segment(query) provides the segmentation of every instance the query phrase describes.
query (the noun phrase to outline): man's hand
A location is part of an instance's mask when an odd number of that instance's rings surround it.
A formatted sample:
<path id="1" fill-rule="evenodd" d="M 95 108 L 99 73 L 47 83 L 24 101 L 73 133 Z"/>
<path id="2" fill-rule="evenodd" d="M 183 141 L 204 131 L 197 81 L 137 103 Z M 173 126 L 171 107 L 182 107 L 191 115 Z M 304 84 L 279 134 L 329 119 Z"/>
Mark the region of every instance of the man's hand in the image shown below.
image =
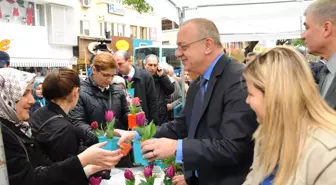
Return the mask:
<path id="1" fill-rule="evenodd" d="M 157 70 L 157 74 L 160 78 L 161 77 L 166 74 L 164 69 L 163 68 L 159 66 Z"/>
<path id="2" fill-rule="evenodd" d="M 117 136 L 121 137 L 120 138 L 118 142 L 118 146 L 120 146 L 124 143 L 128 143 L 132 141 L 135 137 L 135 131 L 128 131 L 117 129 L 114 130 L 114 135 Z"/>
<path id="3" fill-rule="evenodd" d="M 174 185 L 188 185 L 185 180 L 184 175 L 176 175 L 178 176 L 174 176 L 172 180 L 172 181 Z"/>
<path id="4" fill-rule="evenodd" d="M 146 141 L 142 143 L 141 148 L 142 148 L 141 152 L 145 155 L 143 157 L 151 162 L 158 159 L 166 159 L 170 157 L 175 156 L 175 154 L 177 147 L 177 140 L 174 140 L 165 138 L 161 138 L 159 139 L 151 139 Z"/>
<path id="5" fill-rule="evenodd" d="M 172 105 L 171 104 L 167 104 L 167 107 L 168 111 L 172 110 Z"/>

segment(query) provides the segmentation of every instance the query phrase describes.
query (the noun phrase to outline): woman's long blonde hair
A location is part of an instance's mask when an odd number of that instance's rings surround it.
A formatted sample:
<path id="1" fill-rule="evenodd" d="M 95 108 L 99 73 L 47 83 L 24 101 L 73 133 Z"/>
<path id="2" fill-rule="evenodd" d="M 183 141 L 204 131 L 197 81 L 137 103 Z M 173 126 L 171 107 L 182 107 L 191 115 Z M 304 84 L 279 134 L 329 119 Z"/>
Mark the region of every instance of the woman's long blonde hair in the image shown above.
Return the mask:
<path id="1" fill-rule="evenodd" d="M 278 46 L 263 53 L 253 61 L 247 65 L 243 74 L 247 81 L 251 83 L 264 94 L 265 115 L 262 121 L 254 136 L 257 144 L 261 144 L 260 151 L 260 166 L 257 168 L 263 171 L 264 178 L 271 174 L 276 169 L 276 173 L 274 185 L 284 185 L 288 183 L 290 178 L 295 174 L 299 160 L 302 154 L 302 150 L 310 130 L 321 128 L 330 132 L 336 133 L 336 114 L 332 108 L 330 108 L 320 95 L 308 64 L 302 55 L 295 48 L 284 46 Z"/>

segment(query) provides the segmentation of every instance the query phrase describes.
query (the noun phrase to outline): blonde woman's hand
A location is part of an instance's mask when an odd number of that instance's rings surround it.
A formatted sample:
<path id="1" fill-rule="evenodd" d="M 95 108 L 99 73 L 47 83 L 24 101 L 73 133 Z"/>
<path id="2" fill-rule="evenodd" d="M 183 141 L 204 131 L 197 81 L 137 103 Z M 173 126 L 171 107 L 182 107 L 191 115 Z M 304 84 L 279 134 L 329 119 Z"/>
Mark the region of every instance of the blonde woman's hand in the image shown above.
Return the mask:
<path id="1" fill-rule="evenodd" d="M 114 167 L 120 160 L 123 156 L 121 150 L 119 149 L 114 151 L 110 151 L 100 148 L 107 144 L 107 142 L 102 142 L 104 143 L 100 143 L 93 145 L 85 150 L 85 151 L 78 155 L 78 157 L 83 167 L 84 167 L 90 164 L 100 166 L 106 169 L 110 169 Z"/>

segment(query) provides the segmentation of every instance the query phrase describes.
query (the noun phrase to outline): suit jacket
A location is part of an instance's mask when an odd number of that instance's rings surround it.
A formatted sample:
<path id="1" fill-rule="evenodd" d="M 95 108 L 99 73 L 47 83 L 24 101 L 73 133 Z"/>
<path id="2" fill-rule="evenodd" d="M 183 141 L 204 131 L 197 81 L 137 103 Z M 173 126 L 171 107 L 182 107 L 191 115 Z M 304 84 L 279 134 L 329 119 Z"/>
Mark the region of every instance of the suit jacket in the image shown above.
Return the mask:
<path id="1" fill-rule="evenodd" d="M 246 104 L 247 91 L 245 82 L 242 78 L 242 73 L 244 69 L 243 65 L 224 55 L 219 60 L 213 70 L 209 81 L 205 96 L 201 117 L 197 123 L 197 129 L 193 135 L 195 139 L 187 139 L 183 140 L 183 163 L 185 171 L 185 178 L 189 177 L 191 171 L 197 170 L 200 185 L 241 185 L 244 181 L 249 171 L 249 168 L 252 163 L 254 145 L 251 138 L 257 126 L 255 113 L 251 110 L 250 106 Z M 199 77 L 192 82 L 188 91 L 185 106 L 178 117 L 174 121 L 164 124 L 159 128 L 155 137 L 164 137 L 176 139 L 183 139 L 187 137 L 190 124 L 192 110 L 195 97 L 200 88 Z"/>
<path id="2" fill-rule="evenodd" d="M 286 185 L 332 185 L 336 184 L 336 164 L 335 160 L 336 156 L 336 135 L 325 131 L 326 130 L 318 129 L 313 132 L 307 137 L 304 148 L 302 153 L 303 155 L 300 160 L 295 174 L 290 177 L 290 182 Z M 252 169 L 243 185 L 260 185 L 263 178 L 263 174 L 259 170 L 260 157 L 259 152 L 260 145 L 256 143 L 255 150 L 255 154 Z"/>
<path id="3" fill-rule="evenodd" d="M 146 115 L 146 118 L 150 121 L 154 120 L 155 125 L 160 125 L 160 120 L 158 114 L 157 94 L 156 92 L 154 80 L 151 74 L 143 69 L 141 69 L 135 66 L 133 66 L 135 69 L 135 73 L 132 80 L 134 81 L 132 86 L 135 90 L 135 97 L 139 97 L 141 100 L 141 106 Z"/>
<path id="4" fill-rule="evenodd" d="M 327 103 L 328 103 L 330 107 L 336 110 L 336 78 L 334 78 L 328 90 L 327 89 L 327 93 L 324 98 Z M 327 76 L 323 75 L 323 69 L 327 67 L 326 65 L 325 65 L 320 72 L 319 75 L 318 80 L 319 78 L 319 87 L 320 93 L 322 90 L 322 85 L 326 77 Z"/>

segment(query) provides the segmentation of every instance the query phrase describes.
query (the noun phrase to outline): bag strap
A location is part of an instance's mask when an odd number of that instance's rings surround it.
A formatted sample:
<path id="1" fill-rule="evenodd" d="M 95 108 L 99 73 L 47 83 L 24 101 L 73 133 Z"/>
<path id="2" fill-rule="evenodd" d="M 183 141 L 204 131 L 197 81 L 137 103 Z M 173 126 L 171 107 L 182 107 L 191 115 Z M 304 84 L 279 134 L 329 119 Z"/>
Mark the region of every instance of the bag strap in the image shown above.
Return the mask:
<path id="1" fill-rule="evenodd" d="M 20 138 L 9 128 L 5 125 L 3 124 L 1 124 L 2 126 L 7 128 L 11 133 L 11 135 L 12 133 L 18 142 L 22 147 L 25 153 L 27 160 L 27 161 L 31 161 L 29 159 L 28 153 L 24 144 L 21 138 Z"/>
<path id="2" fill-rule="evenodd" d="M 57 118 L 63 118 L 64 116 L 60 114 L 56 115 L 55 115 L 51 117 L 42 124 L 39 128 L 36 133 L 37 134 L 41 131 L 43 127 L 47 125 L 48 123 Z"/>

